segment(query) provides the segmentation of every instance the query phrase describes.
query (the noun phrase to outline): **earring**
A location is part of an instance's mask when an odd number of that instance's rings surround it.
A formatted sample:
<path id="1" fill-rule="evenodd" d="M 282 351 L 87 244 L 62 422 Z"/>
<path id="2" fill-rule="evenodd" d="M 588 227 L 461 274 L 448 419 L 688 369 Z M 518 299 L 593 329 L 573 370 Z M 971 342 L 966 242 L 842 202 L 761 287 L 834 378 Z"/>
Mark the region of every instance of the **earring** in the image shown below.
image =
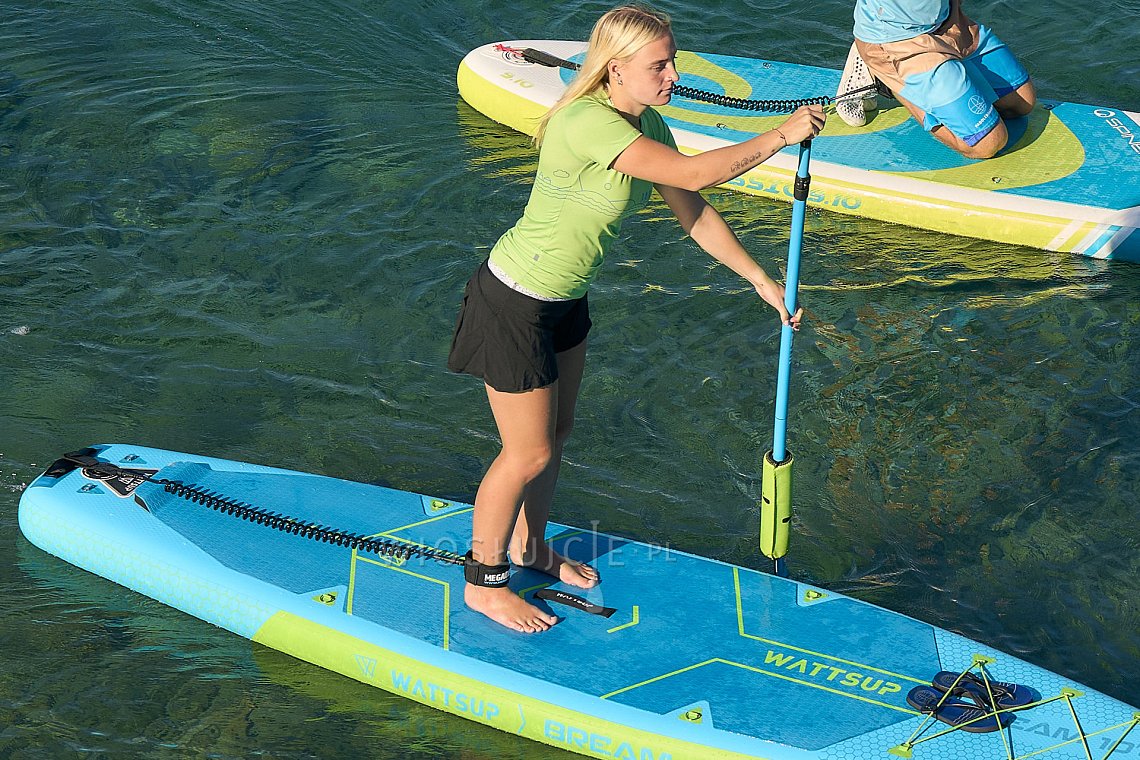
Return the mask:
<path id="1" fill-rule="evenodd" d="M 620 86 L 623 85 L 622 79 L 621 78 L 619 74 L 616 84 Z"/>

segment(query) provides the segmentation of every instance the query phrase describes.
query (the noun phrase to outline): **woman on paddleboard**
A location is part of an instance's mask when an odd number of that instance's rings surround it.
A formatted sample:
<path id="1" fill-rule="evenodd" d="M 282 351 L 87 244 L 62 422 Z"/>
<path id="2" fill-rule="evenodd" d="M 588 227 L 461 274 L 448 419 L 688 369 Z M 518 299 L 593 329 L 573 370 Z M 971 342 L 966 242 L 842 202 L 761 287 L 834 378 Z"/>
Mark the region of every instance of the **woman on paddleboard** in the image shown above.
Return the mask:
<path id="1" fill-rule="evenodd" d="M 679 76 L 675 67 L 676 48 L 668 16 L 641 6 L 623 6 L 607 12 L 595 24 L 581 70 L 560 99 L 540 121 L 535 139 L 541 150 L 533 190 L 523 216 L 498 242 L 467 284 L 448 360 L 448 369 L 482 378 L 503 446 L 479 486 L 475 500 L 472 547 L 466 558 L 465 602 L 469 607 L 514 630 L 538 633 L 557 621 L 507 588 L 511 562 L 552 575 L 568 585 L 588 589 L 601 580 L 595 568 L 558 555 L 544 540 L 564 442 L 570 433 L 583 370 L 590 322 L 586 292 L 624 218 L 643 208 L 656 188 L 689 236 L 709 254 L 748 281 L 788 326 L 798 327 L 801 311 L 790 315 L 784 305 L 784 290 L 750 257 L 721 216 L 697 191 L 731 181 L 784 148 L 816 136 L 826 120 L 821 106 L 804 106 L 777 128 L 742 143 L 691 156 L 681 155 L 667 125 L 653 107 L 668 104 Z"/>

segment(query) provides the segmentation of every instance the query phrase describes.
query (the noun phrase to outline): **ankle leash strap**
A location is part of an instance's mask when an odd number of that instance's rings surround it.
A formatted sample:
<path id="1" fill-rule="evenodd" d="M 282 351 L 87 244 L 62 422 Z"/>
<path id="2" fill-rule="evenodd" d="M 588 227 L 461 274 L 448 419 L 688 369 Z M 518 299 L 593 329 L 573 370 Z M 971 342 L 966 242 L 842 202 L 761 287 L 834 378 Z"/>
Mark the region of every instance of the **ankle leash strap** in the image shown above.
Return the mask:
<path id="1" fill-rule="evenodd" d="M 510 563 L 495 565 L 485 565 L 474 560 L 470 550 L 464 556 L 464 575 L 467 583 L 478 586 L 498 588 L 507 586 L 510 578 Z"/>

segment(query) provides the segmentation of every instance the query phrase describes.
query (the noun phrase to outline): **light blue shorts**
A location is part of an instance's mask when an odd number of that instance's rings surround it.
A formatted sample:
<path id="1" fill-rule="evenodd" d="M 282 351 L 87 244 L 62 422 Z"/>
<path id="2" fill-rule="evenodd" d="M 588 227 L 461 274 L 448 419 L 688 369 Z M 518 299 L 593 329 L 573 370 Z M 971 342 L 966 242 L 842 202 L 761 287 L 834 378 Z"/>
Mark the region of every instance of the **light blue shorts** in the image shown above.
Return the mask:
<path id="1" fill-rule="evenodd" d="M 900 95 L 925 113 L 924 127 L 928 132 L 940 124 L 968 145 L 975 145 L 996 126 L 1000 118 L 993 104 L 1001 97 L 1016 90 L 1029 80 L 1028 73 L 1005 44 L 988 27 L 979 24 L 977 28 L 978 44 L 975 50 L 963 59 L 945 60 L 930 70 L 906 76 Z"/>

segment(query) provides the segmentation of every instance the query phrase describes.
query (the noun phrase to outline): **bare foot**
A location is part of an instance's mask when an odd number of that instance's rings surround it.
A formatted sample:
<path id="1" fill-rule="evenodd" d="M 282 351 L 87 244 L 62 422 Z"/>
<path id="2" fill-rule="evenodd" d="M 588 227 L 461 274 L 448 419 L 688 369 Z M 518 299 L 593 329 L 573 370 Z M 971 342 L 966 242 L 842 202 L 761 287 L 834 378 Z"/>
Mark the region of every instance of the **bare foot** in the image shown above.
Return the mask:
<path id="1" fill-rule="evenodd" d="M 592 588 L 600 583 L 600 575 L 593 567 L 564 557 L 556 552 L 547 543 L 538 543 L 533 552 L 519 552 L 516 547 L 512 547 L 511 555 L 516 557 L 521 556 L 523 560 L 514 564 L 556 577 L 565 584 L 580 588 Z"/>
<path id="2" fill-rule="evenodd" d="M 468 607 L 487 616 L 492 620 L 510 629 L 525 633 L 532 633 L 546 631 L 557 622 L 558 618 L 548 614 L 527 602 L 507 587 L 484 587 L 465 583 L 464 600 Z"/>
<path id="3" fill-rule="evenodd" d="M 600 583 L 600 577 L 596 569 L 590 566 L 555 554 L 561 561 L 558 570 L 558 577 L 563 583 L 580 588 L 592 588 Z"/>

